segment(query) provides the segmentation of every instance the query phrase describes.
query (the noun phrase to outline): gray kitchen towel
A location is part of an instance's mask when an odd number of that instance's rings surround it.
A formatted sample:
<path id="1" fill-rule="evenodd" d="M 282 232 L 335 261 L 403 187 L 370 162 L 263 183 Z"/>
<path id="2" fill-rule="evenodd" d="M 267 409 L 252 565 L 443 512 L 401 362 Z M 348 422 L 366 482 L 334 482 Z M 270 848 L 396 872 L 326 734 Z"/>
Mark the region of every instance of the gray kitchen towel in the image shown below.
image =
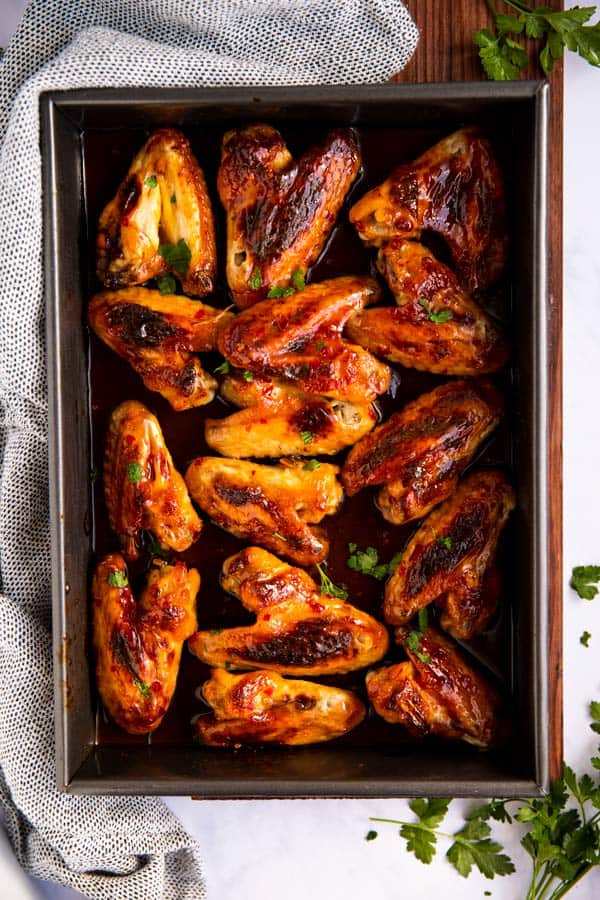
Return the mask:
<path id="1" fill-rule="evenodd" d="M 0 572 L 0 797 L 5 823 L 20 863 L 33 875 L 67 884 L 89 897 L 111 900 L 174 900 L 206 897 L 198 846 L 159 799 L 138 797 L 93 798 L 62 794 L 55 790 L 49 585 L 50 573 L 47 450 L 47 389 L 45 367 L 42 243 L 41 170 L 38 119 L 38 97 L 43 90 L 111 86 L 194 86 L 383 82 L 406 64 L 416 45 L 418 33 L 400 0 L 32 0 L 0 66 L 0 454 Z"/>

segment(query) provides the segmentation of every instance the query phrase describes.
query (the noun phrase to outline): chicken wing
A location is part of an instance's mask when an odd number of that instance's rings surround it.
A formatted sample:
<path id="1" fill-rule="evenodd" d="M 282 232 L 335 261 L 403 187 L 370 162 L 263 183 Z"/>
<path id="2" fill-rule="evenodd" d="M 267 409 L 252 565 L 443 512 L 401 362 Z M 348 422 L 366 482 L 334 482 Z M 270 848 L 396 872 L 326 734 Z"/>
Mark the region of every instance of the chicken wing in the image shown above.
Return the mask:
<path id="1" fill-rule="evenodd" d="M 360 404 L 371 401 L 389 388 L 390 374 L 388 367 L 360 347 L 342 340 L 340 333 L 351 313 L 380 298 L 380 288 L 372 279 L 348 276 L 310 285 L 302 291 L 281 299 L 266 300 L 244 311 L 222 330 L 218 339 L 219 350 L 231 364 L 258 376 L 269 376 L 287 381 L 302 392 Z"/>
<path id="2" fill-rule="evenodd" d="M 293 273 L 298 270 L 304 273 L 315 262 L 332 230 L 343 201 L 360 168 L 360 153 L 355 133 L 350 129 L 339 129 L 328 134 L 323 145 L 307 151 L 298 162 L 294 162 L 279 132 L 269 125 L 257 124 L 228 132 L 223 138 L 222 159 L 217 181 L 218 191 L 227 214 L 227 280 L 237 305 L 244 308 L 266 297 L 270 288 L 288 286 Z"/>
<path id="3" fill-rule="evenodd" d="M 115 292 L 105 291 L 95 295 L 88 306 L 88 322 L 95 332 L 110 348 L 127 361 L 142 378 L 147 388 L 160 393 L 178 411 L 203 405 L 213 400 L 217 382 L 202 369 L 199 359 L 189 351 L 210 351 L 215 349 L 218 333 L 232 318 L 232 314 L 177 295 L 164 296 L 158 291 L 141 288 L 129 288 Z"/>
<path id="4" fill-rule="evenodd" d="M 202 171 L 184 135 L 174 129 L 162 129 L 154 132 L 136 156 L 117 193 L 101 213 L 97 241 L 97 275 L 106 287 L 114 289 L 139 284 L 170 271 L 180 279 L 184 291 L 194 297 L 210 293 L 214 288 L 216 265 L 216 250 L 213 214 Z"/>
<path id="5" fill-rule="evenodd" d="M 502 399 L 491 383 L 486 380 L 469 381 L 457 380 L 448 382 L 411 402 L 355 445 L 348 454 L 341 475 L 346 492 L 351 495 L 370 485 L 385 485 L 378 491 L 377 504 L 385 519 L 397 525 L 422 516 L 453 493 L 459 477 L 482 442 L 498 424 L 503 411 Z"/>
<path id="6" fill-rule="evenodd" d="M 195 569 L 188 570 L 182 561 L 172 566 L 155 559 L 145 586 L 137 603 L 129 585 L 126 565 L 120 554 L 114 553 L 105 557 L 96 568 L 92 581 L 93 641 L 96 658 L 97 685 L 103 704 L 120 727 L 133 734 L 143 734 L 155 730 L 160 724 L 169 706 L 175 689 L 183 643 L 197 628 L 195 601 L 200 585 L 200 576 Z"/>
<path id="7" fill-rule="evenodd" d="M 386 181 L 363 196 L 350 210 L 350 219 L 362 239 L 370 245 L 379 246 L 395 237 L 419 240 L 423 230 L 437 232 L 447 243 L 460 283 L 469 291 L 485 289 L 497 279 L 506 261 L 508 243 L 504 191 L 501 173 L 490 144 L 475 126 L 459 130 L 442 140 L 412 163 L 398 166 Z"/>
<path id="8" fill-rule="evenodd" d="M 500 694 L 466 658 L 454 643 L 430 626 L 420 639 L 418 652 L 412 651 L 406 642 L 410 629 L 396 629 L 397 640 L 405 649 L 411 660 L 370 672 L 366 677 L 368 696 L 376 712 L 391 724 L 400 724 L 416 737 L 434 735 L 453 740 L 459 739 L 484 749 L 504 743 L 510 734 L 510 724 L 506 714 L 506 705 Z"/>
<path id="9" fill-rule="evenodd" d="M 484 631 L 497 606 L 498 595 L 484 592 L 484 577 L 494 556 L 501 531 L 515 503 L 514 492 L 503 473 L 491 469 L 471 473 L 460 485 L 452 497 L 432 512 L 411 539 L 396 570 L 385 587 L 384 618 L 389 624 L 404 625 L 422 608 L 433 602 L 442 607 L 441 626 L 457 639 L 467 640 Z"/>
<path id="10" fill-rule="evenodd" d="M 407 367 L 448 375 L 476 375 L 497 371 L 507 362 L 508 346 L 495 322 L 461 288 L 453 272 L 437 259 L 420 243 L 397 239 L 384 246 L 378 253 L 378 267 L 395 296 L 398 306 L 361 310 L 348 320 L 345 333 L 353 341 L 379 356 Z"/>
<path id="11" fill-rule="evenodd" d="M 244 674 L 232 674 L 222 669 L 215 669 L 202 689 L 202 697 L 213 709 L 213 715 L 200 715 L 196 721 L 196 730 L 203 743 L 214 746 L 234 746 L 267 742 L 282 745 L 302 745 L 332 740 L 350 731 L 362 721 L 366 713 L 365 705 L 350 691 L 300 680 L 290 680 L 268 671 L 261 670 Z"/>
<path id="12" fill-rule="evenodd" d="M 188 548 L 200 535 L 202 523 L 192 506 L 184 480 L 174 466 L 157 419 L 138 401 L 126 401 L 115 409 L 110 420 L 106 441 L 104 463 L 104 491 L 110 526 L 118 534 L 125 555 L 130 559 L 138 558 L 143 530 L 150 530 L 162 546 L 180 552 Z"/>
<path id="13" fill-rule="evenodd" d="M 329 674 L 341 674 L 361 668 L 381 659 L 387 650 L 389 641 L 386 628 L 366 613 L 352 606 L 348 602 L 321 594 L 312 579 L 301 569 L 290 566 L 261 548 L 249 547 L 224 562 L 222 584 L 225 590 L 235 595 L 247 609 L 258 614 L 254 625 L 223 630 L 219 632 L 199 631 L 189 641 L 189 649 L 204 662 L 221 668 L 252 669 L 257 667 L 283 674 L 313 676 Z"/>
<path id="14" fill-rule="evenodd" d="M 302 565 L 308 565 L 322 561 L 328 555 L 329 543 L 325 535 L 309 526 L 336 512 L 344 495 L 337 479 L 339 467 L 324 463 L 316 469 L 306 470 L 302 462 L 267 466 L 241 460 L 212 457 L 199 457 L 190 464 L 185 477 L 192 497 L 217 525 L 242 539 L 258 543 Z"/>

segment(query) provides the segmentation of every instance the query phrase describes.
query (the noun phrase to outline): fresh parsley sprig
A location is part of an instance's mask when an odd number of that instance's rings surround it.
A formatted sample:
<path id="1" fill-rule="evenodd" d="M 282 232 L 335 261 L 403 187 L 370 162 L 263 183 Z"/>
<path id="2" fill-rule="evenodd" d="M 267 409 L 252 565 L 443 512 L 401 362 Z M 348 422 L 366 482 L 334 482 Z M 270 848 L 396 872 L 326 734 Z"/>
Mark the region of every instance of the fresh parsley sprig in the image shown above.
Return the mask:
<path id="1" fill-rule="evenodd" d="M 321 593 L 336 598 L 346 600 L 348 597 L 348 591 L 345 585 L 336 585 L 324 570 L 326 563 L 321 564 L 317 564 L 316 567 L 319 573 L 320 579 L 320 587 Z"/>
<path id="2" fill-rule="evenodd" d="M 584 566 L 577 566 L 572 569 L 572 573 L 570 581 L 570 585 L 582 599 L 591 600 L 598 594 L 598 589 L 597 584 L 600 580 L 600 566 L 590 565 Z"/>
<path id="3" fill-rule="evenodd" d="M 370 576 L 378 580 L 383 580 L 393 573 L 397 567 L 402 557 L 402 551 L 400 551 L 393 556 L 389 563 L 380 563 L 377 549 L 371 546 L 367 547 L 365 551 L 360 550 L 356 543 L 348 543 L 348 550 L 350 555 L 347 560 L 347 564 L 349 568 L 362 574 Z"/>
<path id="4" fill-rule="evenodd" d="M 547 6 L 532 7 L 520 0 L 504 0 L 505 6 L 514 11 L 510 14 L 499 13 L 491 0 L 486 0 L 495 17 L 495 30 L 483 28 L 474 35 L 474 42 L 479 48 L 479 54 L 484 70 L 491 80 L 512 80 L 519 77 L 520 72 L 528 65 L 528 54 L 524 45 L 514 39 L 515 35 L 533 39 L 542 39 L 544 43 L 539 56 L 540 64 L 545 74 L 549 76 L 555 61 L 561 59 L 565 48 L 578 54 L 593 66 L 600 67 L 600 23 L 587 24 L 596 11 L 596 7 L 575 7 L 564 10 L 553 10 Z"/>

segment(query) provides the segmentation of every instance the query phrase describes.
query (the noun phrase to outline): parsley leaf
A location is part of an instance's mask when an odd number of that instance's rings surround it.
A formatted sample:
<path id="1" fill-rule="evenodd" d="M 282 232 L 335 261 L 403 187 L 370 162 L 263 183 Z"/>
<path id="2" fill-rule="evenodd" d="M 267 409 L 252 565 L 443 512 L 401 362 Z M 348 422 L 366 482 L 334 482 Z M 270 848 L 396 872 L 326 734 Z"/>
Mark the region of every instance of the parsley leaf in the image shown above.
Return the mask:
<path id="1" fill-rule="evenodd" d="M 326 563 L 318 564 L 316 566 L 320 576 L 320 589 L 323 594 L 344 600 L 348 598 L 348 592 L 345 585 L 338 586 L 333 583 L 325 571 L 323 567 L 326 566 Z"/>
<path id="2" fill-rule="evenodd" d="M 304 444 L 308 445 L 312 443 L 314 436 L 310 431 L 300 431 L 300 435 Z"/>
<path id="3" fill-rule="evenodd" d="M 502 846 L 488 837 L 491 831 L 490 827 L 485 821 L 474 819 L 466 823 L 468 824 L 454 835 L 455 840 L 447 852 L 446 856 L 462 877 L 468 877 L 474 864 L 486 878 L 493 879 L 495 875 L 503 876 L 513 873 L 515 869 L 514 865 L 508 856 L 502 852 Z"/>
<path id="4" fill-rule="evenodd" d="M 585 648 L 589 647 L 589 642 L 592 636 L 591 633 L 586 630 L 587 631 L 584 631 L 580 637 L 580 642 Z"/>
<path id="5" fill-rule="evenodd" d="M 176 282 L 172 275 L 167 274 L 157 277 L 157 286 L 160 293 L 162 295 L 175 293 L 176 287 Z"/>
<path id="6" fill-rule="evenodd" d="M 163 244 L 158 246 L 158 252 L 163 258 L 168 266 L 181 276 L 187 273 L 191 259 L 191 252 L 185 240 L 182 238 L 175 245 L 171 244 Z"/>
<path id="7" fill-rule="evenodd" d="M 127 469 L 127 475 L 128 479 L 131 484 L 136 484 L 140 481 L 143 476 L 143 471 L 142 467 L 138 462 L 128 464 Z"/>
<path id="8" fill-rule="evenodd" d="M 243 373 L 243 377 L 245 381 L 250 382 L 254 381 L 254 375 L 251 371 L 247 370 L 246 369 Z"/>
<path id="9" fill-rule="evenodd" d="M 315 345 L 315 349 L 319 352 L 323 350 L 326 346 L 326 342 L 321 340 Z"/>
<path id="10" fill-rule="evenodd" d="M 108 575 L 107 580 L 109 585 L 113 587 L 124 588 L 129 584 L 127 575 L 123 572 L 116 570 L 112 570 Z"/>
<path id="11" fill-rule="evenodd" d="M 303 470 L 308 471 L 312 471 L 317 470 L 322 466 L 319 460 L 313 458 L 308 460 L 303 466 Z"/>
<path id="12" fill-rule="evenodd" d="M 479 56 L 488 78 L 495 80 L 512 80 L 518 78 L 520 72 L 527 64 L 528 60 L 526 51 L 522 45 L 503 35 L 495 36 L 489 29 L 485 28 L 475 33 L 473 40 L 479 48 Z"/>
<path id="13" fill-rule="evenodd" d="M 387 564 L 379 562 L 379 554 L 375 547 L 368 546 L 365 551 L 360 550 L 355 543 L 349 543 L 348 548 L 350 555 L 346 562 L 349 568 L 362 574 L 370 576 L 378 580 L 382 580 L 392 574 L 395 570 L 402 555 L 401 553 L 395 554 L 391 561 Z"/>
<path id="14" fill-rule="evenodd" d="M 225 360 L 220 364 L 213 370 L 213 374 L 225 374 L 229 373 L 230 369 L 230 364 L 228 360 Z"/>
<path id="15" fill-rule="evenodd" d="M 437 311 L 432 310 L 429 303 L 423 299 L 419 299 L 418 302 L 421 307 L 426 311 L 430 321 L 436 324 L 442 324 L 453 318 L 452 311 L 446 308 L 436 312 Z"/>
<path id="16" fill-rule="evenodd" d="M 134 683 L 139 690 L 143 697 L 146 699 L 151 696 L 151 687 L 146 683 L 138 679 L 135 679 Z"/>
<path id="17" fill-rule="evenodd" d="M 146 177 L 144 181 L 144 185 L 150 189 L 156 188 L 158 184 L 156 175 L 153 174 Z"/>
<path id="18" fill-rule="evenodd" d="M 572 569 L 572 575 L 570 581 L 570 585 L 582 599 L 591 600 L 598 594 L 598 588 L 595 583 L 600 582 L 600 566 L 590 565 L 585 566 L 577 566 Z"/>
<path id="19" fill-rule="evenodd" d="M 415 855 L 418 860 L 425 864 L 430 864 L 435 855 L 437 839 L 435 832 L 417 825 L 409 824 L 404 823 L 400 829 L 400 834 L 407 842 L 407 850 Z"/>
<path id="20" fill-rule="evenodd" d="M 369 830 L 366 835 L 365 838 L 366 841 L 371 841 L 377 838 L 378 834 L 378 832 L 373 830 Z"/>
<path id="21" fill-rule="evenodd" d="M 300 268 L 296 268 L 292 273 L 291 277 L 291 281 L 294 288 L 296 292 L 300 292 L 304 290 L 306 286 L 305 281 L 305 276 L 304 271 Z"/>
<path id="22" fill-rule="evenodd" d="M 268 290 L 267 298 L 271 299 L 276 298 L 284 298 L 289 296 L 295 293 L 295 288 L 290 286 L 284 287 L 273 286 Z"/>
<path id="23" fill-rule="evenodd" d="M 436 538 L 437 542 L 444 546 L 449 551 L 452 547 L 452 541 L 451 537 L 447 536 L 437 535 Z"/>
<path id="24" fill-rule="evenodd" d="M 260 270 L 258 268 L 254 268 L 249 281 L 250 288 L 253 290 L 259 289 L 262 285 L 262 278 Z"/>

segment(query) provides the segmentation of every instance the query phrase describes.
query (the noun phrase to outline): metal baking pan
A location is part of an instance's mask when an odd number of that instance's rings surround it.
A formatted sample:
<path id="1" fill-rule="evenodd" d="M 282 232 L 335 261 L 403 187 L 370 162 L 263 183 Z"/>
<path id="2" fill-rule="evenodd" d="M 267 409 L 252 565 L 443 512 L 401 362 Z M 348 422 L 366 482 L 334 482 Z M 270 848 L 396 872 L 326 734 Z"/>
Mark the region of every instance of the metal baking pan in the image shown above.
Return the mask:
<path id="1" fill-rule="evenodd" d="M 87 794 L 189 794 L 209 798 L 368 796 L 522 796 L 543 793 L 549 786 L 551 750 L 560 738 L 560 724 L 549 719 L 547 632 L 547 517 L 549 482 L 545 464 L 548 390 L 546 348 L 546 177 L 548 86 L 537 81 L 505 84 L 469 83 L 343 87 L 189 89 L 105 89 L 44 93 L 40 100 L 45 219 L 44 250 L 46 270 L 51 522 L 57 779 L 60 790 Z M 382 168 L 409 158 L 460 126 L 479 123 L 492 139 L 505 173 L 511 221 L 511 252 L 503 299 L 513 346 L 512 367 L 500 377 L 508 408 L 502 460 L 513 472 L 519 499 L 504 556 L 506 606 L 491 646 L 485 639 L 472 649 L 501 673 L 512 693 L 517 727 L 514 743 L 501 751 L 480 753 L 464 745 L 369 738 L 347 739 L 306 748 L 224 751 L 193 745 L 189 725 L 149 744 L 110 729 L 103 721 L 95 691 L 89 638 L 88 587 L 94 553 L 102 552 L 102 527 L 95 523 L 90 474 L 98 436 L 93 414 L 95 391 L 103 392 L 98 367 L 103 359 L 85 328 L 85 306 L 96 288 L 92 241 L 99 203 L 107 202 L 135 152 L 152 129 L 167 125 L 183 129 L 204 166 L 205 148 L 218 157 L 218 136 L 234 125 L 257 120 L 271 122 L 285 134 L 320 134 L 337 125 L 351 125 L 374 146 L 382 148 Z M 177 689 L 194 692 L 187 675 Z M 122 364 L 109 354 L 107 366 Z"/>

